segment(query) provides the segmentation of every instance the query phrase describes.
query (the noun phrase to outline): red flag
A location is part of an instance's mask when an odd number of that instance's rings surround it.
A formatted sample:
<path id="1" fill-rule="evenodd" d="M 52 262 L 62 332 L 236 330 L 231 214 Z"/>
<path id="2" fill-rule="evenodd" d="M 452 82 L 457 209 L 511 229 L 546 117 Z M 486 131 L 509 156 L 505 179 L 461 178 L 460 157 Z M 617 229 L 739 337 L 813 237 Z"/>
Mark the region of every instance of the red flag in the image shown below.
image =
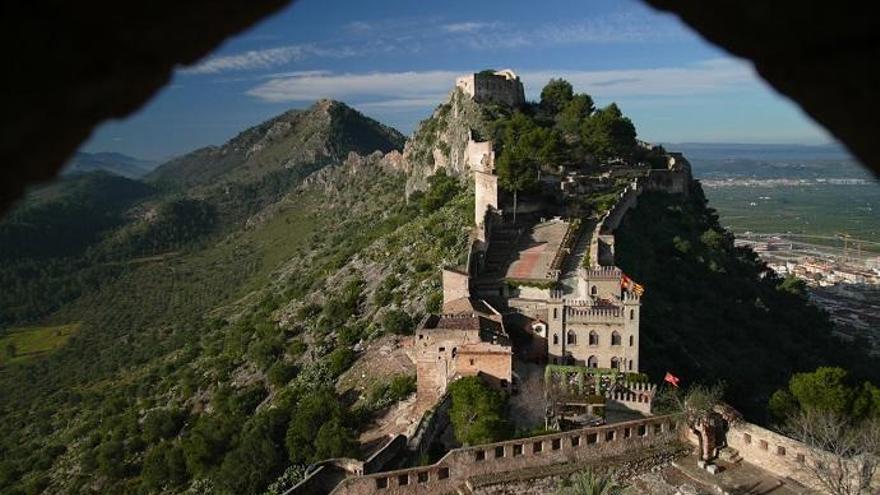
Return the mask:
<path id="1" fill-rule="evenodd" d="M 671 373 L 667 372 L 664 378 L 664 381 L 669 383 L 673 386 L 677 388 L 678 388 L 680 379 Z"/>

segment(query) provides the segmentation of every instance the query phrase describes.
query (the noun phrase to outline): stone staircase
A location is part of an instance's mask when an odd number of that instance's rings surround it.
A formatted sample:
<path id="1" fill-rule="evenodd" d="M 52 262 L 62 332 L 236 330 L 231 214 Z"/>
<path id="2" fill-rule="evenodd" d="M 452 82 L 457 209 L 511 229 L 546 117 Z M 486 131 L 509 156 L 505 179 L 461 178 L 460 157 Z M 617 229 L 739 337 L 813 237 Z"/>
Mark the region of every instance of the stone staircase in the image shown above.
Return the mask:
<path id="1" fill-rule="evenodd" d="M 720 460 L 733 464 L 740 463 L 743 459 L 737 450 L 731 447 L 727 446 L 719 450 L 718 456 Z"/>
<path id="2" fill-rule="evenodd" d="M 589 249 L 590 241 L 592 237 L 592 225 L 583 225 L 580 230 L 580 234 L 573 247 L 570 254 L 566 258 L 563 264 L 561 277 L 563 293 L 566 295 L 573 295 L 577 290 L 577 270 L 580 266 Z"/>
<path id="3" fill-rule="evenodd" d="M 487 275 L 495 275 L 500 277 L 504 275 L 508 267 L 513 260 L 513 256 L 517 253 L 517 248 L 520 235 L 520 230 L 516 228 L 504 227 L 497 227 L 493 230 L 488 252 L 486 254 L 484 273 Z"/>

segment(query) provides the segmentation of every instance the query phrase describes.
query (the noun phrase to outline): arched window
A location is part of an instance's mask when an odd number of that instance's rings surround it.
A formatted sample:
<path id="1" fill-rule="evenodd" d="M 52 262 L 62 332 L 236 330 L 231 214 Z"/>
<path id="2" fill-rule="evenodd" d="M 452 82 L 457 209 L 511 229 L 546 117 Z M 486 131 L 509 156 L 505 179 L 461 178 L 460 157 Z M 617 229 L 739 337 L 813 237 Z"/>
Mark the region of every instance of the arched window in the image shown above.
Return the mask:
<path id="1" fill-rule="evenodd" d="M 591 288 L 591 295 L 596 296 L 598 292 L 597 286 L 593 285 Z"/>
<path id="2" fill-rule="evenodd" d="M 598 368 L 598 361 L 597 357 L 593 355 L 588 358 L 587 363 L 587 367 L 592 368 Z"/>
<path id="3" fill-rule="evenodd" d="M 616 357 L 612 357 L 610 361 L 610 365 L 611 369 L 619 370 L 620 368 L 620 362 L 618 358 Z"/>
<path id="4" fill-rule="evenodd" d="M 554 345 L 558 345 L 559 343 L 559 339 L 558 334 L 554 334 L 553 337 L 553 343 Z"/>
<path id="5" fill-rule="evenodd" d="M 594 331 L 590 331 L 589 336 L 589 345 L 592 346 L 597 346 L 599 343 L 599 338 L 598 334 Z"/>
<path id="6" fill-rule="evenodd" d="M 634 320 L 634 309 L 630 309 L 629 315 L 629 319 L 632 320 Z"/>
<path id="7" fill-rule="evenodd" d="M 567 333 L 566 343 L 569 345 L 576 345 L 577 343 L 577 338 L 575 332 L 570 330 Z"/>
<path id="8" fill-rule="evenodd" d="M 617 331 L 613 331 L 611 338 L 611 345 L 621 345 L 621 337 L 620 335 Z"/>
<path id="9" fill-rule="evenodd" d="M 628 362 L 628 370 L 631 371 L 633 370 L 633 362 L 634 361 L 630 360 Z"/>
<path id="10" fill-rule="evenodd" d="M 629 345 L 630 347 L 634 346 L 634 336 L 631 335 L 629 338 Z"/>

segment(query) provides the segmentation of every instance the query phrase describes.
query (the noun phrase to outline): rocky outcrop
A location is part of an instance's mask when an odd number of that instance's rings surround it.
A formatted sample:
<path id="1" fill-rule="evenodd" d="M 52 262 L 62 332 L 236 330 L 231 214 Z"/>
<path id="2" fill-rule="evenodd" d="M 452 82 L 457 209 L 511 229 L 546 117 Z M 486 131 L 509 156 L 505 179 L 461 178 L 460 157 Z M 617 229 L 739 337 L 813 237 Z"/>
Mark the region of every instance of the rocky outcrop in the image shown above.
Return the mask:
<path id="1" fill-rule="evenodd" d="M 467 164 L 467 144 L 472 135 L 476 139 L 489 134 L 488 122 L 483 113 L 485 108 L 459 89 L 451 92 L 448 101 L 437 107 L 430 117 L 422 122 L 408 141 L 404 150 L 402 160 L 406 163 L 405 167 L 410 175 L 406 190 L 408 194 L 416 190 L 423 190 L 427 185 L 427 178 L 434 174 L 439 168 L 445 168 L 448 175 L 460 177 L 466 176 L 470 170 Z"/>

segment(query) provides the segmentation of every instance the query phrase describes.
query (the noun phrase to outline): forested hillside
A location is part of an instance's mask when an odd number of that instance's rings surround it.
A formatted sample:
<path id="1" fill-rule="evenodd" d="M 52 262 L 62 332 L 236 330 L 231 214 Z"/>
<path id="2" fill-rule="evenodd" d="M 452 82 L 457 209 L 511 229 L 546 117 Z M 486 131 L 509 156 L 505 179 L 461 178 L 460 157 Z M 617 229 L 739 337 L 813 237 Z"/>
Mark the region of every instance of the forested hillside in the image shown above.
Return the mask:
<path id="1" fill-rule="evenodd" d="M 435 310 L 440 303 L 438 265 L 462 262 L 471 203 L 455 180 L 435 180 L 422 199 L 408 203 L 402 193 L 407 176 L 385 163 L 380 152 L 363 157 L 346 155 L 353 150 L 390 150 L 399 144 L 398 135 L 383 128 L 371 134 L 372 123 L 338 103 L 326 104 L 341 118 L 308 129 L 328 129 L 322 148 L 336 150 L 328 157 L 290 169 L 266 166 L 261 176 L 237 172 L 222 179 L 223 189 L 207 187 L 187 196 L 175 182 L 163 179 L 152 186 L 106 175 L 81 176 L 36 194 L 3 224 L 2 234 L 21 250 L 4 253 L 1 263 L 11 291 L 4 291 L 4 328 L 18 328 L 30 321 L 79 325 L 61 349 L 26 364 L 9 364 L 0 374 L 0 433 L 0 493 L 109 493 L 195 489 L 197 493 L 255 493 L 288 470 L 283 479 L 295 479 L 308 461 L 349 452 L 356 429 L 374 413 L 373 404 L 386 404 L 411 387 L 405 376 L 385 384 L 348 411 L 352 403 L 338 399 L 333 382 L 357 357 L 358 342 L 388 333 L 407 332 L 428 306 Z M 327 429 L 321 427 L 327 417 L 337 417 Z"/>
<path id="2" fill-rule="evenodd" d="M 641 316 L 641 363 L 652 379 L 661 379 L 668 370 L 690 383 L 726 382 L 728 400 L 754 420 L 765 423 L 767 401 L 772 393 L 786 384 L 795 372 L 811 371 L 819 366 L 835 365 L 844 367 L 860 379 L 880 383 L 880 371 L 875 360 L 869 359 L 858 343 L 847 343 L 831 335 L 832 324 L 824 313 L 807 300 L 803 284 L 794 279 L 779 279 L 750 249 L 733 247 L 733 236 L 719 225 L 716 213 L 708 207 L 699 184 L 694 182 L 691 198 L 659 193 L 646 193 L 640 197 L 638 207 L 628 214 L 622 226 L 616 233 L 616 261 L 627 273 L 646 287 Z"/>

